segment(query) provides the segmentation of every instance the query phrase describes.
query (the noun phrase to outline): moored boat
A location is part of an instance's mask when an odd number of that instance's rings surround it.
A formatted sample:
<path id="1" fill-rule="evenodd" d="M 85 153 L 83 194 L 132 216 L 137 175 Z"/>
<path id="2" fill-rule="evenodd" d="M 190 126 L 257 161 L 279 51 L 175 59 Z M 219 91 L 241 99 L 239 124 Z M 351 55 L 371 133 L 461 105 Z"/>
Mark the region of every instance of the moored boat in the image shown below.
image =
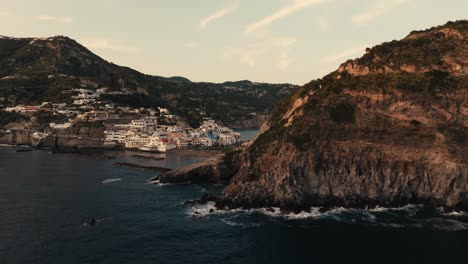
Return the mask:
<path id="1" fill-rule="evenodd" d="M 158 143 L 152 142 L 150 143 L 145 145 L 139 148 L 139 150 L 147 152 L 165 153 L 166 151 L 165 145 L 161 142 L 156 142 Z"/>

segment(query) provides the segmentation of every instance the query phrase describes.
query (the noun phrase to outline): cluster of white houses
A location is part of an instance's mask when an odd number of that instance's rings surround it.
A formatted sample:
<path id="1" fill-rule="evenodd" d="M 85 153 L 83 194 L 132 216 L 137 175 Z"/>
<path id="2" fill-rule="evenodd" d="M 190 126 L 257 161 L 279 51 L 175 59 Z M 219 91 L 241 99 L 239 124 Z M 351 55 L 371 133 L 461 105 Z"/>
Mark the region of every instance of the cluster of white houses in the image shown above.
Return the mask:
<path id="1" fill-rule="evenodd" d="M 93 90 L 81 88 L 71 90 L 71 104 L 43 102 L 39 105 L 23 105 L 9 106 L 2 109 L 3 111 L 14 112 L 27 116 L 32 116 L 39 112 L 45 112 L 57 118 L 49 123 L 47 131 L 54 130 L 65 130 L 71 128 L 79 121 L 93 122 L 102 121 L 105 125 L 104 142 L 105 146 L 159 152 L 175 148 L 207 148 L 231 146 L 241 143 L 240 134 L 226 127 L 221 126 L 211 119 L 205 119 L 199 128 L 184 128 L 176 125 L 176 116 L 172 115 L 167 108 L 136 108 L 117 106 L 111 102 L 100 99 L 101 95 L 110 93 L 107 88 L 100 88 Z M 163 120 L 170 125 L 158 125 L 158 118 Z"/>
<path id="2" fill-rule="evenodd" d="M 127 124 L 119 124 L 107 125 L 105 133 L 105 146 L 121 146 L 130 149 L 137 149 L 147 151 L 163 152 L 170 149 L 179 148 L 206 148 L 232 146 L 240 143 L 240 133 L 234 131 L 226 127 L 220 126 L 212 119 L 206 119 L 199 128 L 193 129 L 185 129 L 179 126 L 158 126 L 156 117 L 147 116 L 133 121 Z"/>

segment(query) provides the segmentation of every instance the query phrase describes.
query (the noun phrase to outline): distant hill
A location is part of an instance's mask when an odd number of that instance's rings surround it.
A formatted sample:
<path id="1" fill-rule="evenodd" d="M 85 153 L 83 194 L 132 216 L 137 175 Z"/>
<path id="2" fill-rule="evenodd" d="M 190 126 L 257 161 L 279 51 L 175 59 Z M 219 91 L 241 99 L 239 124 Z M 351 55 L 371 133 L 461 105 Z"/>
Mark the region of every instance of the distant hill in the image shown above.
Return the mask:
<path id="1" fill-rule="evenodd" d="M 235 127 L 252 126 L 259 126 L 262 119 L 250 114 L 266 115 L 281 98 L 289 94 L 298 87 L 288 84 L 261 84 L 244 81 L 220 84 L 212 83 L 195 83 L 184 77 L 163 77 L 146 75 L 127 67 L 118 66 L 99 57 L 74 40 L 64 36 L 59 36 L 47 38 L 14 38 L 1 36 L 0 41 L 0 97 L 16 96 L 17 102 L 27 104 L 45 101 L 60 102 L 70 100 L 70 90 L 79 87 L 85 87 L 93 89 L 100 87 L 109 87 L 110 91 L 125 93 L 121 95 L 108 95 L 108 99 L 120 104 L 147 107 L 167 107 L 185 119 L 191 124 L 196 126 L 203 116 L 210 116 L 229 126 Z"/>
<path id="2" fill-rule="evenodd" d="M 190 83 L 192 82 L 188 79 L 184 77 L 178 76 L 173 76 L 175 77 L 171 77 L 165 78 L 166 80 L 176 82 L 186 83 Z"/>

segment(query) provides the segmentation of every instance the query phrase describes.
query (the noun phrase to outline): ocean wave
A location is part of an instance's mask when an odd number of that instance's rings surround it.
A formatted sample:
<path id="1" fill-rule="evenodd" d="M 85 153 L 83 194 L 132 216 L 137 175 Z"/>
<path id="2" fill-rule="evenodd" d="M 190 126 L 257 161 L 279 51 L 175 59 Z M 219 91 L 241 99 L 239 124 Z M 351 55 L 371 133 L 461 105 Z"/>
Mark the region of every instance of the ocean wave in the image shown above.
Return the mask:
<path id="1" fill-rule="evenodd" d="M 187 216 L 192 218 L 196 218 L 205 217 L 211 215 L 222 215 L 240 213 L 248 213 L 252 210 L 237 209 L 223 210 L 218 209 L 215 205 L 215 202 L 208 202 L 205 204 L 197 204 L 189 208 L 186 213 Z"/>
<path id="2" fill-rule="evenodd" d="M 200 190 L 200 192 L 205 193 L 207 192 L 206 188 L 205 188 L 201 186 L 196 185 L 195 188 Z"/>
<path id="3" fill-rule="evenodd" d="M 121 178 L 112 178 L 110 179 L 106 179 L 102 181 L 102 184 L 105 184 L 117 182 L 124 180 Z"/>
<path id="4" fill-rule="evenodd" d="M 468 217 L 468 212 L 460 211 L 451 211 L 453 212 L 441 213 L 441 214 L 445 216 L 454 217 Z"/>
<path id="5" fill-rule="evenodd" d="M 257 223 L 250 223 L 238 222 L 231 220 L 225 219 L 221 219 L 221 221 L 228 225 L 233 226 L 248 228 L 259 227 L 263 224 Z"/>
<path id="6" fill-rule="evenodd" d="M 147 184 L 150 184 L 161 187 L 163 186 L 167 186 L 174 185 L 173 183 L 161 183 L 159 179 L 155 180 L 151 180 L 153 179 L 149 180 L 148 180 Z"/>
<path id="7" fill-rule="evenodd" d="M 376 206 L 375 208 L 369 209 L 365 209 L 371 212 L 375 212 L 376 213 L 380 212 L 399 211 L 403 211 L 412 214 L 417 210 L 423 207 L 422 205 L 416 205 L 410 204 L 400 207 L 388 207 Z"/>
<path id="8" fill-rule="evenodd" d="M 337 207 L 324 211 L 319 207 L 312 207 L 310 210 L 297 213 L 288 212 L 286 213 L 279 208 L 275 207 L 254 209 L 217 209 L 214 202 L 209 202 L 205 204 L 198 204 L 190 207 L 186 212 L 186 216 L 194 219 L 212 216 L 216 216 L 220 217 L 221 221 L 232 226 L 241 226 L 248 227 L 257 225 L 261 225 L 261 222 L 252 223 L 250 216 L 254 214 L 259 214 L 274 218 L 279 218 L 287 221 L 308 220 L 314 220 L 319 221 L 328 220 L 350 224 L 361 224 L 379 227 L 394 228 L 398 229 L 405 228 L 427 228 L 436 230 L 453 231 L 468 230 L 468 223 L 463 222 L 449 217 L 459 217 L 468 215 L 466 212 L 456 212 L 441 214 L 435 214 L 432 218 L 429 216 L 423 216 L 418 212 L 423 212 L 423 206 L 410 204 L 402 207 L 378 207 L 370 209 L 361 209 Z M 436 217 L 440 215 L 443 217 Z"/>
<path id="9" fill-rule="evenodd" d="M 170 183 L 157 183 L 155 185 L 160 187 L 167 186 L 171 186 L 176 184 Z"/>

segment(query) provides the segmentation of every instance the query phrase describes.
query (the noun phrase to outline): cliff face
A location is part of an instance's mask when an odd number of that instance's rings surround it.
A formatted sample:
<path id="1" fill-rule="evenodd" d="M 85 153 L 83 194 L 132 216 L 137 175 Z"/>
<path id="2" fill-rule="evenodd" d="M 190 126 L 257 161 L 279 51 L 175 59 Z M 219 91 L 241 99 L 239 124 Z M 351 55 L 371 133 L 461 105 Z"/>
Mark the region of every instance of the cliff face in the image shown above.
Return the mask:
<path id="1" fill-rule="evenodd" d="M 273 111 L 262 132 L 250 146 L 241 154 L 241 166 L 221 196 L 221 204 L 233 207 L 251 207 L 274 206 L 299 209 L 314 206 L 341 205 L 345 206 L 394 205 L 409 203 L 423 203 L 429 205 L 468 208 L 467 144 L 468 132 L 468 21 L 459 21 L 424 31 L 413 32 L 403 40 L 390 42 L 368 49 L 363 57 L 345 63 L 336 71 L 319 80 L 315 80 L 298 89 L 293 95 L 279 103 Z"/>

